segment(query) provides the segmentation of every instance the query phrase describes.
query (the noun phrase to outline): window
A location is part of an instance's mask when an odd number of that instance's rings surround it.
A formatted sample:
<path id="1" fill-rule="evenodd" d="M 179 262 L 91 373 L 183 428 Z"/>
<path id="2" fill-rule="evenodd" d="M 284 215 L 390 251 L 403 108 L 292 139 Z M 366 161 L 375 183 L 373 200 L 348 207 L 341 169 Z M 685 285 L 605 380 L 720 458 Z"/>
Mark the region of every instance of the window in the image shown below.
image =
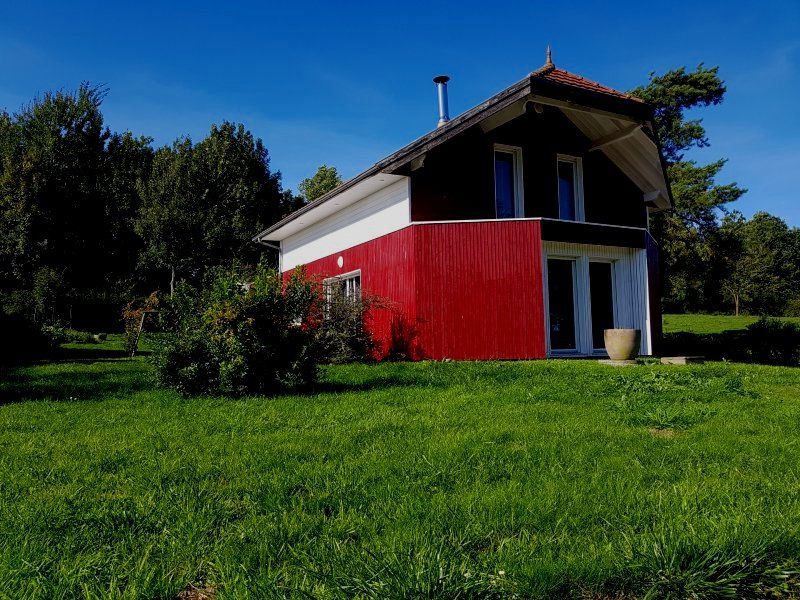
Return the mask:
<path id="1" fill-rule="evenodd" d="M 353 301 L 359 301 L 361 298 L 361 271 L 353 272 L 324 280 L 324 286 L 326 298 L 326 303 L 329 307 L 334 300 L 341 298 Z"/>
<path id="2" fill-rule="evenodd" d="M 522 171 L 522 153 L 521 148 L 510 146 L 495 145 L 494 154 L 495 194 L 496 218 L 512 218 L 524 216 L 524 207 Z"/>
<path id="3" fill-rule="evenodd" d="M 563 220 L 584 221 L 583 206 L 583 196 L 582 165 L 581 158 L 563 155 L 559 155 L 557 161 L 558 189 L 559 218 Z"/>

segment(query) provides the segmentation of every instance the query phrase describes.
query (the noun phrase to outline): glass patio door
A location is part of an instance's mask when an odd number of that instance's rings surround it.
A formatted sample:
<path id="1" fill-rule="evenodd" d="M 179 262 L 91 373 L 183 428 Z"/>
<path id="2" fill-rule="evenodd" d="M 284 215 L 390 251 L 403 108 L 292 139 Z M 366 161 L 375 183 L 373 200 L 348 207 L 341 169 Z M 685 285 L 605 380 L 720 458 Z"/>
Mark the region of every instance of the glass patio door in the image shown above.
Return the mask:
<path id="1" fill-rule="evenodd" d="M 547 259 L 547 266 L 549 325 L 549 338 L 550 350 L 556 352 L 577 351 L 576 320 L 576 261 L 569 259 Z"/>
<path id="2" fill-rule="evenodd" d="M 614 317 L 613 263 L 606 261 L 589 261 L 589 285 L 591 309 L 591 319 L 592 351 L 603 351 L 605 346 L 604 341 L 604 330 L 614 328 L 615 324 Z"/>

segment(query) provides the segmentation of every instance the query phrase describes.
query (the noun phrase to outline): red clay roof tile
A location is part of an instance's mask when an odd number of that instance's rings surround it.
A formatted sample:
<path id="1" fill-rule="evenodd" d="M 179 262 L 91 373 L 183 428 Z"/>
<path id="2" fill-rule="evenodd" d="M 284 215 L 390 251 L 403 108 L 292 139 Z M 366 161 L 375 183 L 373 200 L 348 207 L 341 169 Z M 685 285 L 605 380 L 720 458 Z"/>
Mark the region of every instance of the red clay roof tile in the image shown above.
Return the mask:
<path id="1" fill-rule="evenodd" d="M 643 100 L 572 73 L 555 67 L 551 65 L 546 65 L 532 73 L 531 76 L 549 80 L 558 83 L 595 92 L 602 93 L 613 96 L 630 100 L 642 101 Z"/>

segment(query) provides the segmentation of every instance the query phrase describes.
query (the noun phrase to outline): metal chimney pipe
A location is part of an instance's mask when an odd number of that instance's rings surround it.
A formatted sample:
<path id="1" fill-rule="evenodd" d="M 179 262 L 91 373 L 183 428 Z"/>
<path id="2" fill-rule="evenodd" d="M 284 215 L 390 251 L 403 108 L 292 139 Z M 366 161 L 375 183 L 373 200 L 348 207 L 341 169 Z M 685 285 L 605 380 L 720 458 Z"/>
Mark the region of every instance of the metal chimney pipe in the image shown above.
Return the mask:
<path id="1" fill-rule="evenodd" d="M 437 87 L 439 114 L 439 119 L 436 127 L 442 127 L 450 120 L 449 113 L 447 90 L 447 84 L 450 79 L 448 75 L 439 75 L 433 79 L 433 81 Z"/>

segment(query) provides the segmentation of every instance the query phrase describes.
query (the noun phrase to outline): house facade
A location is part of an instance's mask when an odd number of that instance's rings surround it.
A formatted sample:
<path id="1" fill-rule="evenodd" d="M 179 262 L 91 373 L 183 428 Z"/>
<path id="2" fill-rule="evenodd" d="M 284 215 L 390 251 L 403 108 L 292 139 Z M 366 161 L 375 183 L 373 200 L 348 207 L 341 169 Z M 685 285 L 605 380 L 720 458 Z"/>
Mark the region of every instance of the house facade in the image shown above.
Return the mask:
<path id="1" fill-rule="evenodd" d="M 488 100 L 450 121 L 447 112 L 447 77 L 438 77 L 440 112 L 439 127 L 260 233 L 254 240 L 279 249 L 280 270 L 287 276 L 298 266 L 349 296 L 364 294 L 381 297 L 385 304 L 370 316 L 370 328 L 380 344 L 380 355 L 399 354 L 414 359 L 522 359 L 603 354 L 603 330 L 614 326 L 642 329 L 641 354 L 652 354 L 661 335 L 657 248 L 648 231 L 649 214 L 670 207 L 670 192 L 654 128 L 652 108 L 640 100 L 555 67 L 549 59 L 544 66 Z"/>

